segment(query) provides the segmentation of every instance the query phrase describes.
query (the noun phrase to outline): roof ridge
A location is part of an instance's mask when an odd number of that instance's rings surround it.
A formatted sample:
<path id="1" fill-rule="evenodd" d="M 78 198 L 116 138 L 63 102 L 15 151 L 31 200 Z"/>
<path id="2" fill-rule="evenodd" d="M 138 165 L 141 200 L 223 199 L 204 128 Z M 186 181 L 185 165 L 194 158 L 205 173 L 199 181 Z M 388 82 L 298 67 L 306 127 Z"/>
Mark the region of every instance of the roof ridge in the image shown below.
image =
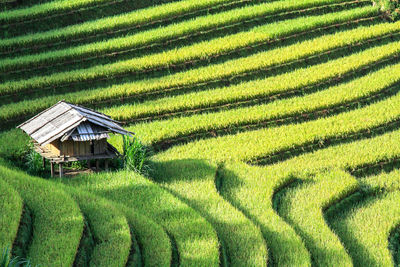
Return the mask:
<path id="1" fill-rule="evenodd" d="M 103 117 L 105 117 L 113 121 L 117 122 L 118 121 L 114 120 L 109 116 L 103 113 L 97 111 L 93 109 L 89 108 L 76 104 L 68 102 L 64 100 L 62 100 L 58 102 L 62 102 L 74 108 L 76 107 L 82 109 L 90 111 L 100 115 Z"/>

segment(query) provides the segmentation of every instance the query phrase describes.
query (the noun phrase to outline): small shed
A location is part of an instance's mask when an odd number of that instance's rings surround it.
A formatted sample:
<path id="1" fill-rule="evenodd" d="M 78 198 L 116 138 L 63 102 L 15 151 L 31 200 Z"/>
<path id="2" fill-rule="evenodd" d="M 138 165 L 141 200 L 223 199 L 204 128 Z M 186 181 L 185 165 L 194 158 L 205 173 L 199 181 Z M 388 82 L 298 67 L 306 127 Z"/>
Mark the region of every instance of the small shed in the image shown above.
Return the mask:
<path id="1" fill-rule="evenodd" d="M 108 169 L 108 160 L 115 157 L 119 156 L 118 150 L 106 141 L 110 133 L 116 133 L 124 135 L 131 135 L 132 133 L 122 128 L 119 123 L 108 116 L 99 112 L 63 101 L 61 101 L 25 122 L 17 126 L 28 134 L 33 140 L 35 150 L 43 157 L 43 165 L 47 158 L 51 164 L 51 175 L 54 176 L 54 164 L 59 164 L 59 169 L 60 177 L 63 177 L 63 163 L 67 162 L 96 159 L 96 169 L 99 169 L 99 159 L 106 159 L 104 168 Z"/>

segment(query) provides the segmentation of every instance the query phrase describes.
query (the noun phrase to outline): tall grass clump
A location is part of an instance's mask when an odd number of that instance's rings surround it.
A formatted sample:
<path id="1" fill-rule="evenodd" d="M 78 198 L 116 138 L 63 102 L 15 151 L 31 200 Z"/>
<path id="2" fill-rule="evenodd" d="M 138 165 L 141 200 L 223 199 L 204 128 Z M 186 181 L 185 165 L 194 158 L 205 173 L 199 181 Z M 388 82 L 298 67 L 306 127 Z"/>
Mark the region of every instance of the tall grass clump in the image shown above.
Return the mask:
<path id="1" fill-rule="evenodd" d="M 27 172 L 33 175 L 39 175 L 39 176 L 43 174 L 45 169 L 43 166 L 43 160 L 41 155 L 32 149 L 31 149 L 26 156 L 26 160 L 25 165 L 27 169 Z"/>
<path id="2" fill-rule="evenodd" d="M 128 170 L 137 172 L 143 174 L 148 173 L 149 169 L 148 161 L 147 159 L 148 155 L 148 151 L 141 141 L 137 137 L 133 137 L 132 140 L 129 136 L 123 135 L 123 154 L 124 168 Z"/>

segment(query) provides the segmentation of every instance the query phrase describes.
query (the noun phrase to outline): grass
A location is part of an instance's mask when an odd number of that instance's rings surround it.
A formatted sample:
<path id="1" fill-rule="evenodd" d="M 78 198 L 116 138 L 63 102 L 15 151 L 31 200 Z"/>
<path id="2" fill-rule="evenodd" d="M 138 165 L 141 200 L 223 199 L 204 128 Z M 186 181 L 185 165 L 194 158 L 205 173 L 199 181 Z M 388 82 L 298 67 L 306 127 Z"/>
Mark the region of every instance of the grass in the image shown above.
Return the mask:
<path id="1" fill-rule="evenodd" d="M 323 146 L 323 143 L 332 139 L 343 139 L 350 135 L 373 130 L 378 127 L 384 127 L 391 122 L 398 120 L 399 116 L 400 95 L 398 92 L 396 95 L 365 107 L 333 116 L 307 122 L 257 130 L 209 139 L 196 141 L 186 144 L 174 147 L 157 155 L 157 158 L 164 159 L 176 155 L 177 159 L 194 158 L 202 159 L 211 158 L 216 161 L 252 161 L 283 151 L 312 144 Z"/>
<path id="2" fill-rule="evenodd" d="M 121 27 L 121 23 L 132 26 L 137 21 L 142 22 L 150 20 L 152 15 L 159 19 L 160 7 L 156 10 L 151 11 L 150 19 L 146 13 L 142 14 L 133 13 L 116 17 L 107 18 L 92 22 L 66 27 L 62 30 L 58 29 L 45 32 L 25 35 L 7 39 L 0 41 L 0 51 L 12 51 L 18 48 L 25 47 L 52 42 L 65 40 L 82 36 L 86 36 L 94 33 Z M 191 20 L 167 26 L 138 33 L 127 39 L 119 39 L 113 40 L 121 46 L 121 42 L 130 47 L 143 45 L 155 42 L 164 41 L 174 37 L 183 36 L 192 32 L 204 30 L 227 24 L 251 17 L 253 15 L 251 8 L 242 8 L 241 15 L 237 10 L 222 12 L 224 13 L 201 17 Z M 309 23 L 316 26 L 342 21 L 352 18 L 357 18 L 365 16 L 377 14 L 377 8 L 371 6 L 342 12 L 340 17 L 332 15 L 323 15 L 328 22 L 323 22 L 320 15 L 313 20 L 308 18 Z M 305 22 L 305 17 L 293 22 L 284 30 L 291 32 L 305 30 L 311 26 L 299 24 Z M 205 6 L 203 3 L 227 1 L 225 0 L 205 0 L 201 2 L 191 0 L 192 4 L 196 3 L 197 7 Z M 280 6 L 271 9 L 266 4 L 264 14 L 269 15 L 268 11 L 272 13 L 276 10 L 285 10 Z M 169 10 L 176 10 L 177 8 L 164 6 L 162 14 Z M 327 3 L 332 2 L 336 2 L 339 0 L 318 0 Z M 308 0 L 301 0 L 308 2 L 309 7 L 312 1 Z M 255 30 L 257 31 L 263 31 L 264 27 Z M 272 7 L 277 4 L 271 3 Z M 263 9 L 260 7 L 258 12 Z M 170 11 L 168 15 L 172 15 Z"/>
<path id="3" fill-rule="evenodd" d="M 79 104 L 102 101 L 102 100 L 150 93 L 160 91 L 167 91 L 168 88 L 176 88 L 194 85 L 214 80 L 218 80 L 252 70 L 256 70 L 263 67 L 263 58 L 259 54 L 256 60 L 260 63 L 248 61 L 239 62 L 235 60 L 225 63 L 213 66 L 205 67 L 171 75 L 160 78 L 152 79 L 92 90 L 59 95 L 55 96 L 48 96 L 37 99 L 21 101 L 20 102 L 4 105 L 0 108 L 1 112 L 1 117 L 5 120 L 31 113 L 47 107 L 56 102 L 61 98 Z M 217 99 L 217 93 L 220 93 L 219 98 L 241 100 L 286 92 L 325 81 L 348 73 L 398 54 L 399 50 L 399 46 L 397 42 L 391 43 L 368 49 L 343 58 L 341 58 L 306 68 L 301 68 L 289 73 L 269 78 L 265 80 L 248 83 L 231 88 L 236 90 L 229 90 L 230 94 L 222 89 L 213 95 L 213 99 Z M 0 88 L 3 93 L 9 93 L 14 90 L 20 91 L 30 88 L 29 86 L 39 86 L 44 80 L 38 83 L 28 81 L 13 83 L 14 87 L 7 87 L 8 83 L 4 83 Z M 125 116 L 116 116 L 118 109 L 112 114 L 113 109 L 109 110 L 110 114 L 120 118 L 123 117 L 132 116 L 133 108 L 129 106 L 124 111 L 129 115 Z M 257 86 L 257 83 L 263 85 L 260 90 Z M 243 66 L 242 70 L 238 70 L 239 66 Z M 325 69 L 329 71 L 321 72 L 321 69 Z M 163 100 L 159 100 L 158 102 L 159 106 Z M 146 110 L 146 103 L 142 106 Z M 192 98 L 192 101 L 200 101 Z M 151 101 L 148 105 L 153 106 Z M 27 83 L 30 84 L 27 88 Z M 50 80 L 46 81 L 47 84 Z"/>
<path id="4" fill-rule="evenodd" d="M 128 136 L 123 136 L 123 154 L 124 168 L 131 171 L 135 171 L 139 173 L 146 173 L 148 168 L 147 163 L 147 158 L 149 153 L 146 148 L 142 143 L 136 136 L 132 139 Z"/>
<path id="5" fill-rule="evenodd" d="M 385 266 L 394 265 L 392 255 L 389 250 L 389 235 L 400 223 L 400 210 L 398 206 L 398 202 L 400 197 L 399 186 L 399 170 L 388 173 L 384 173 L 376 176 L 365 178 L 360 180 L 361 185 L 367 195 L 364 201 L 356 202 L 351 202 L 347 205 L 344 203 L 338 207 L 332 208 L 332 212 L 330 222 L 332 226 L 343 241 L 355 263 L 355 266 Z"/>
<path id="6" fill-rule="evenodd" d="M 332 169 L 354 170 L 375 164 L 383 160 L 387 161 L 400 156 L 400 147 L 397 142 L 400 137 L 400 131 L 396 130 L 373 138 L 330 147 L 296 157 L 273 165 L 262 167 L 252 166 L 239 162 L 226 163 L 223 173 L 222 195 L 235 206 L 260 226 L 271 251 L 271 257 L 276 264 L 290 266 L 311 265 L 311 258 L 302 240 L 289 225 L 284 222 L 276 213 L 273 207 L 273 197 L 278 191 L 299 178 L 314 175 L 322 170 Z"/>
<path id="7" fill-rule="evenodd" d="M 136 173 L 125 171 L 121 171 L 117 173 L 103 173 L 78 177 L 72 180 L 63 180 L 68 185 L 88 191 L 112 201 L 122 204 L 140 213 L 145 215 L 164 228 L 167 233 L 176 241 L 178 256 L 178 262 L 173 260 L 173 264 L 179 264 L 183 266 L 216 266 L 219 262 L 219 246 L 217 234 L 210 224 L 194 210 L 155 183 Z"/>
<path id="8" fill-rule="evenodd" d="M 66 83 L 77 82 L 83 82 L 118 75 L 135 71 L 135 59 L 131 59 L 110 64 L 102 65 L 80 70 L 68 71 L 45 76 L 39 76 L 24 80 L 5 82 L 0 87 L 0 94 L 6 94 L 22 92 L 28 90 L 39 89 L 48 86 L 58 86 Z M 279 27 L 275 27 L 275 25 L 269 25 L 269 29 L 274 29 L 279 32 L 273 32 L 268 34 L 277 37 L 278 34 L 285 35 L 317 27 L 321 25 L 327 25 L 340 22 L 341 21 L 346 21 L 352 18 L 357 18 L 367 16 L 376 11 L 370 7 L 364 7 L 347 11 L 335 13 L 328 15 L 303 18 L 299 19 L 295 22 L 291 22 Z M 265 27 L 260 29 L 256 29 L 255 33 L 262 33 L 266 31 Z M 166 28 L 158 30 L 163 33 L 168 32 Z M 157 35 L 148 35 L 153 39 Z M 186 78 L 190 78 L 187 74 Z M 267 30 L 267 33 L 272 30 Z M 204 79 L 205 77 L 199 76 Z"/>
<path id="9" fill-rule="evenodd" d="M 93 195 L 79 190 L 70 190 L 66 188 L 65 191 L 71 194 L 72 198 L 77 202 L 82 212 L 90 226 L 95 242 L 90 259 L 90 266 L 125 266 L 128 259 L 129 253 L 131 246 L 131 238 L 129 226 L 126 218 L 123 213 L 115 207 L 109 202 Z"/>
<path id="10" fill-rule="evenodd" d="M 0 132 L 0 157 L 3 158 L 20 161 L 24 158 L 29 149 L 29 138 L 26 134 L 21 131 L 17 129 L 12 129 L 8 131 L 4 131 Z M 15 142 L 9 142 L 10 138 Z"/>
<path id="11" fill-rule="evenodd" d="M 73 10 L 78 8 L 85 7 L 95 4 L 111 2 L 112 0 L 78 0 L 64 0 L 60 1 L 53 1 L 24 8 L 8 10 L 9 11 L 4 11 L 0 13 L 0 21 L 5 24 L 14 21 L 18 21 L 30 18 L 28 17 L 44 16 L 54 12 Z"/>
<path id="12" fill-rule="evenodd" d="M 352 172 L 363 168 L 367 169 L 383 161 L 389 161 L 398 158 L 400 155 L 400 146 L 396 143 L 400 136 L 400 130 L 394 130 L 368 139 L 358 140 L 344 144 L 329 147 L 295 157 L 277 164 L 277 168 L 282 169 L 286 169 L 288 172 L 301 170 L 305 173 L 312 173 L 318 170 L 326 168 L 337 168 Z M 363 154 L 359 152 L 363 150 Z"/>
<path id="13" fill-rule="evenodd" d="M 311 257 L 301 237 L 297 235 L 293 228 L 282 219 L 274 210 L 272 199 L 275 192 L 288 183 L 280 176 L 268 171 L 264 168 L 252 167 L 243 163 L 227 163 L 221 171 L 221 194 L 234 206 L 243 212 L 248 217 L 259 226 L 267 243 L 267 246 L 270 251 L 269 259 L 274 265 L 281 266 L 311 266 Z"/>
<path id="14" fill-rule="evenodd" d="M 128 104 L 116 107 L 103 109 L 103 111 L 120 120 L 126 120 L 184 110 L 214 106 L 212 105 L 231 103 L 235 101 L 248 99 L 255 96 L 249 90 L 257 90 L 260 96 L 287 91 L 301 87 L 292 83 L 294 79 L 302 86 L 306 86 L 315 82 L 315 79 L 321 77 L 332 77 L 330 72 L 334 72 L 337 76 L 338 70 L 333 66 L 345 64 L 348 65 L 340 70 L 344 73 L 350 69 L 354 69 L 369 62 L 368 58 L 372 59 L 372 54 L 376 55 L 374 61 L 386 56 L 382 55 L 378 56 L 376 52 L 379 48 L 375 47 L 370 50 L 361 52 L 351 55 L 345 59 L 341 58 L 306 68 L 301 68 L 292 73 L 287 73 L 264 79 L 243 83 L 238 85 L 197 92 L 176 96 L 163 98 L 138 104 Z M 341 36 L 336 35 L 326 36 L 287 47 L 275 49 L 270 51 L 256 54 L 248 57 L 230 61 L 222 64 L 210 66 L 192 71 L 193 75 L 196 71 L 204 80 L 198 82 L 203 82 L 213 78 L 205 79 L 206 72 L 218 79 L 232 75 L 270 67 L 299 59 L 317 52 L 325 51 L 326 45 L 331 40 L 335 40 L 334 42 L 346 41 L 346 45 L 364 40 L 361 38 L 350 38 L 352 32 L 345 31 Z M 325 72 L 315 71 L 324 68 L 331 70 Z M 362 62 L 358 57 L 366 57 L 366 62 Z M 377 28 L 373 27 L 369 29 L 374 33 Z M 381 46 L 383 52 L 385 45 Z M 309 47 L 309 53 L 305 48 Z M 311 72 L 314 80 L 310 77 Z M 339 47 L 345 44 L 341 43 Z M 317 47 L 321 45 L 324 47 Z"/>
<path id="15" fill-rule="evenodd" d="M 19 266 L 30 267 L 31 265 L 30 261 L 21 259 L 17 257 L 13 257 L 13 259 L 10 255 L 10 252 L 8 247 L 7 247 L 1 252 L 0 257 L 0 266 L 3 267 L 17 267 Z"/>
<path id="16" fill-rule="evenodd" d="M 352 266 L 352 261 L 339 239 L 331 230 L 326 223 L 324 216 L 324 210 L 353 192 L 358 189 L 358 184 L 357 180 L 346 172 L 337 171 L 332 171 L 320 172 L 306 180 L 298 187 L 286 189 L 277 207 L 278 212 L 287 222 L 291 224 L 296 231 L 303 239 L 312 256 L 313 262 L 316 266 Z"/>
<path id="17" fill-rule="evenodd" d="M 138 213 L 135 209 L 129 208 L 124 205 L 120 205 L 116 203 L 113 203 L 114 208 L 118 209 L 119 211 L 123 212 L 139 244 L 140 254 L 141 258 L 137 261 L 142 262 L 142 266 L 155 266 L 165 267 L 170 266 L 172 258 L 172 250 L 169 237 L 161 226 L 146 216 Z"/>
<path id="18" fill-rule="evenodd" d="M 11 245 L 12 245 L 16 237 L 19 226 L 20 219 L 22 214 L 23 202 L 19 194 L 12 187 L 2 180 L 0 180 L 0 211 L 1 209 L 0 218 L 0 248 L 9 247 L 7 248 L 12 249 Z"/>
<path id="19" fill-rule="evenodd" d="M 27 256 L 34 265 L 39 264 L 45 266 L 58 265 L 72 266 L 82 233 L 83 225 L 83 218 L 77 203 L 67 194 L 62 189 L 58 188 L 49 182 L 41 179 L 32 177 L 21 171 L 10 169 L 3 164 L 0 167 L 0 175 L 1 179 L 13 186 L 18 192 L 26 204 L 31 210 L 35 219 L 33 222 L 33 238 Z"/>
<path id="20" fill-rule="evenodd" d="M 130 35 L 105 41 L 87 44 L 59 50 L 24 56 L 4 59 L 0 64 L 0 68 L 6 71 L 16 69 L 56 63 L 62 63 L 66 60 L 77 60 L 80 58 L 84 59 L 89 56 L 98 55 L 115 51 L 122 51 L 146 44 L 138 42 L 148 35 L 154 37 L 153 29 L 148 34 L 144 32 L 139 35 L 143 35 L 142 39 L 135 35 Z M 137 65 L 143 65 L 143 69 L 162 65 L 166 66 L 199 57 L 203 58 L 217 54 L 257 42 L 272 38 L 265 33 L 252 34 L 254 35 L 242 41 L 247 43 L 239 42 L 239 38 L 249 34 L 249 32 L 240 32 L 228 36 L 212 40 L 205 41 L 188 46 L 163 52 L 155 55 L 150 55 L 134 62 Z M 235 23 L 256 17 L 268 15 L 283 11 L 291 10 L 295 8 L 304 8 L 317 5 L 338 2 L 337 0 L 322 0 L 316 1 L 305 0 L 298 2 L 294 2 L 280 1 L 260 4 L 205 17 L 202 23 L 196 20 L 189 22 L 199 28 L 204 27 L 212 29 L 222 25 Z M 288 23 L 295 23 L 296 19 L 278 23 L 273 27 L 279 27 Z M 173 27 L 184 27 L 179 24 Z M 226 44 L 223 47 L 222 41 Z M 172 33 L 177 31 L 170 30 Z M 345 12 L 343 16 L 347 17 Z M 226 47 L 228 43 L 230 47 Z"/>
<path id="21" fill-rule="evenodd" d="M 129 127 L 129 130 L 140 133 L 143 137 L 143 141 L 149 145 L 181 137 L 188 136 L 195 133 L 206 133 L 211 130 L 228 129 L 231 131 L 236 127 L 247 125 L 258 124 L 269 121 L 273 122 L 277 120 L 323 110 L 328 114 L 329 110 L 332 108 L 350 103 L 356 103 L 365 98 L 380 94 L 387 88 L 396 84 L 399 76 L 400 64 L 396 64 L 368 74 L 352 81 L 335 86 L 329 87 L 328 89 L 307 95 L 274 101 L 267 104 L 261 104 L 253 106 L 219 111 L 185 117 L 172 118 L 167 120 L 140 123 Z M 199 99 L 207 101 L 207 95 L 204 95 L 205 99 L 195 97 L 187 98 L 187 102 L 181 101 L 182 105 L 186 104 L 190 105 L 190 101 L 195 102 Z M 190 116 L 192 107 L 186 113 Z M 123 109 L 128 109 L 127 105 L 120 108 Z M 213 95 L 211 91 L 208 95 Z"/>
<path id="22" fill-rule="evenodd" d="M 219 195 L 216 180 L 218 179 L 217 166 L 206 161 L 186 160 L 179 160 L 177 161 L 172 158 L 165 161 L 154 163 L 154 180 L 180 199 L 192 207 L 208 220 L 212 224 L 223 244 L 227 257 L 229 266 L 267 266 L 267 248 L 259 228 L 257 227 L 239 211 L 233 207 Z"/>
<path id="23" fill-rule="evenodd" d="M 395 232 L 399 229 L 399 170 L 366 178 L 355 178 L 400 158 L 400 95 L 398 88 L 400 74 L 399 51 L 400 22 L 377 22 L 381 12 L 377 6 L 340 0 L 263 1 L 205 0 L 166 1 L 154 7 L 151 1 L 137 5 L 150 7 L 121 14 L 120 3 L 114 11 L 104 10 L 82 13 L 82 23 L 74 18 L 53 25 L 28 27 L 31 34 L 0 40 L 2 80 L 0 87 L 0 129 L 0 156 L 17 165 L 27 152 L 28 137 L 20 131 L 5 129 L 62 99 L 98 108 L 118 120 L 142 122 L 129 127 L 148 145 L 163 151 L 149 158 L 153 171 L 143 175 L 130 171 L 107 172 L 49 181 L 28 175 L 0 159 L 0 210 L 0 246 L 24 247 L 20 255 L 44 266 L 70 266 L 86 262 L 94 266 L 387 266 L 396 264 Z M 38 19 L 38 24 L 56 19 L 46 17 L 110 2 L 105 0 L 96 3 L 91 0 L 53 1 L 0 13 L 1 22 L 28 24 L 30 19 Z M 32 220 L 31 231 L 24 231 L 24 220 Z M 113 144 L 120 148 L 120 140 L 112 139 Z M 21 241 L 20 231 L 30 236 Z M 245 162 L 266 165 L 253 167 Z M 337 10 L 335 3 L 344 3 Z M 362 194 L 362 199 L 352 198 Z"/>
<path id="24" fill-rule="evenodd" d="M 157 20 L 184 13 L 200 9 L 211 7 L 215 5 L 233 2 L 237 2 L 230 0 L 204 0 L 198 1 L 188 0 L 184 0 L 146 8 L 146 9 L 137 10 L 119 15 L 86 22 L 60 29 L 47 31 L 43 37 L 40 37 L 40 34 L 32 34 L 32 40 L 41 40 L 51 38 L 56 39 L 61 37 L 68 38 L 78 34 L 83 35 L 100 31 L 109 30 L 115 28 L 131 25 L 139 25 L 145 22 Z M 29 8 L 13 10 L 0 13 L 0 20 L 7 21 L 26 19 L 30 17 L 41 15 L 48 15 L 57 10 L 71 10 L 76 9 L 78 5 L 82 6 L 89 3 L 109 2 L 109 0 L 94 1 L 92 0 L 74 0 L 72 1 L 55 1 L 40 5 L 36 5 Z M 18 37 L 16 38 L 10 38 L 8 42 L 19 41 L 27 40 L 26 37 Z"/>

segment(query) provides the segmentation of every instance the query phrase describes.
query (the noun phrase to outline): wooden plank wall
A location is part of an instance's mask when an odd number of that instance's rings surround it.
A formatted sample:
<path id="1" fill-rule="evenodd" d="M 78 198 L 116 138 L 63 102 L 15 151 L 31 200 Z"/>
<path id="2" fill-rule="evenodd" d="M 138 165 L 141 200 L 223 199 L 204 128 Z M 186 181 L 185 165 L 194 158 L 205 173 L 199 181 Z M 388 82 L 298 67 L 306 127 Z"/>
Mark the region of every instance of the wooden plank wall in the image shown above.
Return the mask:
<path id="1" fill-rule="evenodd" d="M 57 155 L 80 156 L 88 156 L 92 155 L 91 150 L 91 146 L 90 141 L 79 142 L 75 142 L 72 140 L 68 140 L 63 142 L 57 142 L 60 144 L 55 146 L 54 144 L 52 148 L 55 151 L 59 151 Z M 94 141 L 94 154 L 96 155 L 105 153 L 107 145 L 107 140 L 105 139 L 101 139 L 103 140 Z M 58 150 L 57 147 L 61 148 Z"/>

